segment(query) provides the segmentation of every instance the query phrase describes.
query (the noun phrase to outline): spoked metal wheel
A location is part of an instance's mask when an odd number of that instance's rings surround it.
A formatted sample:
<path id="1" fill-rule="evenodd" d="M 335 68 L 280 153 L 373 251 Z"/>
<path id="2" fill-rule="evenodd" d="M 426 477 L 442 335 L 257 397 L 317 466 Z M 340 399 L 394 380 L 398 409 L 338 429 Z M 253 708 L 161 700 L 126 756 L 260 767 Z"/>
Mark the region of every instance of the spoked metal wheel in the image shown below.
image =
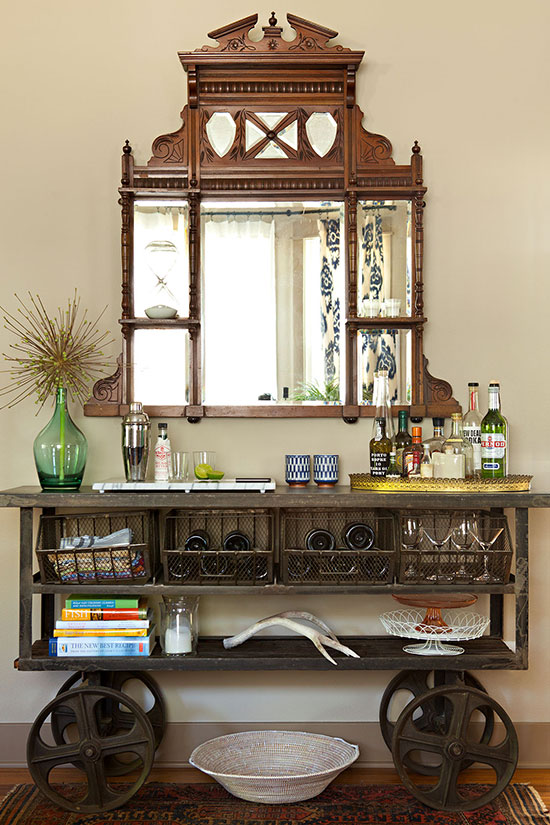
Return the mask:
<path id="1" fill-rule="evenodd" d="M 137 680 L 146 689 L 148 704 L 153 703 L 148 710 L 143 709 L 153 729 L 155 750 L 162 740 L 166 724 L 165 704 L 160 691 L 154 679 L 147 672 L 103 671 L 94 675 L 102 686 L 123 693 L 123 687 L 131 681 Z M 133 717 L 119 702 L 113 703 L 109 698 L 102 703 L 102 712 L 98 718 L 104 735 L 112 735 L 121 734 L 131 728 L 134 722 Z M 67 703 L 60 703 L 51 714 L 52 733 L 57 745 L 65 745 L 69 740 L 72 727 L 76 721 L 73 709 Z M 140 759 L 123 760 L 115 754 L 109 758 L 107 766 L 110 776 L 120 776 L 140 769 Z M 89 685 L 88 681 L 79 672 L 71 676 L 62 686 L 58 692 L 57 697 L 74 688 Z M 82 765 L 75 761 L 74 766 L 82 770 Z"/>
<path id="2" fill-rule="evenodd" d="M 445 713 L 450 707 L 441 699 L 435 700 L 430 696 L 433 686 L 464 684 L 486 693 L 485 688 L 470 672 L 436 671 L 417 671 L 402 671 L 391 680 L 383 694 L 379 711 L 379 718 L 382 735 L 387 746 L 391 751 L 395 722 L 391 719 L 392 704 L 398 694 L 411 694 L 410 701 L 424 697 L 414 716 L 414 724 L 419 731 L 434 731 L 443 730 L 446 724 Z M 404 764 L 409 770 L 423 775 L 434 776 L 440 772 L 438 767 L 420 761 L 410 752 L 404 759 Z M 483 724 L 479 737 L 479 742 L 486 743 L 490 741 L 494 728 L 494 714 L 491 707 L 487 706 L 480 710 L 480 718 Z"/>
<path id="3" fill-rule="evenodd" d="M 110 688 L 86 686 L 64 692 L 57 696 L 40 712 L 31 729 L 27 744 L 27 763 L 34 781 L 47 798 L 64 809 L 77 812 L 94 813 L 113 809 L 122 805 L 134 795 L 149 775 L 155 751 L 153 729 L 147 716 L 138 704 L 128 696 Z M 61 708 L 73 715 L 72 741 L 62 744 L 48 742 L 46 722 L 51 715 Z M 109 782 L 110 773 L 109 766 L 113 758 L 131 753 L 133 762 L 139 762 L 138 778 L 118 786 Z M 103 718 L 107 704 L 113 707 L 120 706 L 131 722 L 122 733 L 111 733 Z M 87 783 L 64 785 L 58 782 L 52 774 L 55 768 L 77 764 L 86 774 Z"/>
<path id="4" fill-rule="evenodd" d="M 485 693 L 464 685 L 438 687 L 411 702 L 401 713 L 395 725 L 392 742 L 392 753 L 395 766 L 406 788 L 419 800 L 430 807 L 438 810 L 457 811 L 474 810 L 489 802 L 502 792 L 512 778 L 518 760 L 518 741 L 512 722 L 500 705 Z M 488 707 L 503 725 L 504 734 L 499 734 L 499 742 L 481 742 L 471 735 L 470 722 L 473 714 Z M 489 789 L 481 784 L 479 794 L 469 789 L 462 792 L 458 780 L 459 773 L 467 766 L 475 762 L 493 769 L 495 778 Z M 437 782 L 432 786 L 418 785 L 413 777 L 409 776 L 408 761 L 416 762 L 422 753 L 435 755 L 439 762 Z M 432 702 L 442 701 L 446 706 L 443 727 L 438 730 L 419 730 L 414 718 L 415 714 L 425 703 L 427 698 Z"/>

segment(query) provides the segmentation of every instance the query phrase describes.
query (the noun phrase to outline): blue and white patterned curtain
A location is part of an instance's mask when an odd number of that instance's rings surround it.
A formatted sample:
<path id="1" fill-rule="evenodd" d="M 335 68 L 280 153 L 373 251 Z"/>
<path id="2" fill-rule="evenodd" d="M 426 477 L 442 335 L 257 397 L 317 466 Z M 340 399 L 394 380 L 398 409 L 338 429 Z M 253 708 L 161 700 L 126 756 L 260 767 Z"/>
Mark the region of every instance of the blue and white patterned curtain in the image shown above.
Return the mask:
<path id="1" fill-rule="evenodd" d="M 339 297 L 340 241 L 340 216 L 332 218 L 319 219 L 319 229 L 321 241 L 321 326 L 323 347 L 324 369 L 324 377 L 325 383 L 334 381 L 339 383 L 340 373 L 340 312 L 341 306 Z"/>
<path id="2" fill-rule="evenodd" d="M 382 300 L 386 297 L 384 275 L 384 260 L 382 218 L 379 212 L 366 209 L 360 212 L 358 229 L 360 238 L 359 295 L 361 301 L 367 298 Z M 399 339 L 397 330 L 377 331 L 362 331 L 363 396 L 372 399 L 375 372 L 383 368 L 388 371 L 390 398 L 393 402 L 398 400 L 399 392 L 398 372 L 399 364 Z"/>

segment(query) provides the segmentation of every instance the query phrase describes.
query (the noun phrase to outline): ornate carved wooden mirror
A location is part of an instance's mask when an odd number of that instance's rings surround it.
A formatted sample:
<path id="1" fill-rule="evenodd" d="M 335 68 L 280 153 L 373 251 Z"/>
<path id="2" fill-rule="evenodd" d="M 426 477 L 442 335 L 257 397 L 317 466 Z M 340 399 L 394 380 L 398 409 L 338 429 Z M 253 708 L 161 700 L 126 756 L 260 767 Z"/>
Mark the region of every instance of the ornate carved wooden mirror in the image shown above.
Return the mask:
<path id="1" fill-rule="evenodd" d="M 130 400 L 141 400 L 151 415 L 184 416 L 196 421 L 205 416 L 297 417 L 341 417 L 349 421 L 372 414 L 372 385 L 375 369 L 388 368 L 395 409 L 409 407 L 412 415 L 447 415 L 458 407 L 448 383 L 430 377 L 423 351 L 424 303 L 422 271 L 424 188 L 420 148 L 415 141 L 409 165 L 396 165 L 388 139 L 364 130 L 362 113 L 355 101 L 355 79 L 364 53 L 328 43 L 338 33 L 290 14 L 286 15 L 296 37 L 286 41 L 273 13 L 259 41 L 250 38 L 257 14 L 209 33 L 218 44 L 178 54 L 188 77 L 188 102 L 181 114 L 182 128 L 154 140 L 152 157 L 145 166 L 136 166 L 128 141 L 123 149 L 121 197 L 122 213 L 122 316 L 123 350 L 115 375 L 96 384 L 87 415 L 123 414 Z"/>

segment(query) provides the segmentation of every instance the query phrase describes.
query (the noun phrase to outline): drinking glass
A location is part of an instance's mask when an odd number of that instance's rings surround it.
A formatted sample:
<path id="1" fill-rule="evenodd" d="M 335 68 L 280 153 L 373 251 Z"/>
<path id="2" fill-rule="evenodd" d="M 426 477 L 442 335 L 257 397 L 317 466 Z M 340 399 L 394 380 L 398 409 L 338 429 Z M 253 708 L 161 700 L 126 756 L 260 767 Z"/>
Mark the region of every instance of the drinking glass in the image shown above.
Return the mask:
<path id="1" fill-rule="evenodd" d="M 476 518 L 472 531 L 474 539 L 479 545 L 483 552 L 483 571 L 479 576 L 475 577 L 474 581 L 485 583 L 499 581 L 499 579 L 491 574 L 488 567 L 489 557 L 489 552 L 495 542 L 503 532 L 504 528 L 500 521 L 494 517 L 481 515 Z"/>
<path id="2" fill-rule="evenodd" d="M 451 542 L 458 550 L 464 553 L 470 549 L 474 541 L 475 516 L 472 514 L 453 515 L 451 534 L 450 538 Z M 455 579 L 468 579 L 470 575 L 465 565 L 465 555 L 459 556 L 459 564 L 455 575 Z"/>
<path id="3" fill-rule="evenodd" d="M 402 518 L 401 529 L 401 543 L 405 550 L 411 551 L 417 548 L 422 536 L 423 531 L 422 522 L 418 517 L 412 516 L 406 516 Z M 416 565 L 413 559 L 411 559 L 404 573 L 405 579 L 412 579 L 417 577 L 418 573 Z"/>
<path id="4" fill-rule="evenodd" d="M 186 481 L 188 477 L 189 453 L 180 451 L 173 451 L 171 455 L 171 474 L 170 481 Z"/>
<path id="5" fill-rule="evenodd" d="M 433 516 L 433 523 L 428 529 L 424 525 L 424 533 L 429 542 L 437 549 L 438 553 L 441 553 L 443 547 L 449 541 L 452 531 L 452 521 L 450 516 L 445 514 L 438 514 Z M 446 581 L 448 582 L 453 580 L 453 576 L 442 573 L 441 568 L 441 564 L 438 564 L 434 573 L 427 576 L 426 578 L 431 581 Z"/>
<path id="6" fill-rule="evenodd" d="M 216 453 L 212 451 L 193 451 L 193 467 L 195 471 L 198 465 L 207 465 L 211 467 L 209 468 L 215 469 Z"/>

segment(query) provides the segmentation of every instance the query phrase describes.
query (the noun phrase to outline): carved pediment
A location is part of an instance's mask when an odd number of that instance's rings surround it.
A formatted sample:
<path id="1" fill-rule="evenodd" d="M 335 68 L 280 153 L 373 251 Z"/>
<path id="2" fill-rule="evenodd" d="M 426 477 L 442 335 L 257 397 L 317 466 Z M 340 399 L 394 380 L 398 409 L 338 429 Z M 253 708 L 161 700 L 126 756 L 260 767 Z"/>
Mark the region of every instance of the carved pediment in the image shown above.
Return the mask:
<path id="1" fill-rule="evenodd" d="M 297 34 L 291 41 L 282 38 L 283 27 L 277 25 L 277 19 L 273 11 L 268 26 L 262 27 L 263 37 L 258 41 L 250 39 L 249 34 L 258 21 L 258 15 L 254 14 L 209 32 L 208 36 L 217 41 L 217 46 L 205 45 L 193 52 L 179 52 L 180 59 L 184 65 L 194 63 L 199 55 L 226 55 L 230 54 L 244 58 L 253 54 L 261 53 L 284 54 L 296 57 L 305 57 L 309 54 L 346 55 L 346 61 L 357 64 L 361 61 L 364 52 L 355 52 L 340 45 L 329 46 L 327 42 L 337 36 L 338 32 L 302 18 L 290 13 L 286 15 L 288 23 Z"/>

